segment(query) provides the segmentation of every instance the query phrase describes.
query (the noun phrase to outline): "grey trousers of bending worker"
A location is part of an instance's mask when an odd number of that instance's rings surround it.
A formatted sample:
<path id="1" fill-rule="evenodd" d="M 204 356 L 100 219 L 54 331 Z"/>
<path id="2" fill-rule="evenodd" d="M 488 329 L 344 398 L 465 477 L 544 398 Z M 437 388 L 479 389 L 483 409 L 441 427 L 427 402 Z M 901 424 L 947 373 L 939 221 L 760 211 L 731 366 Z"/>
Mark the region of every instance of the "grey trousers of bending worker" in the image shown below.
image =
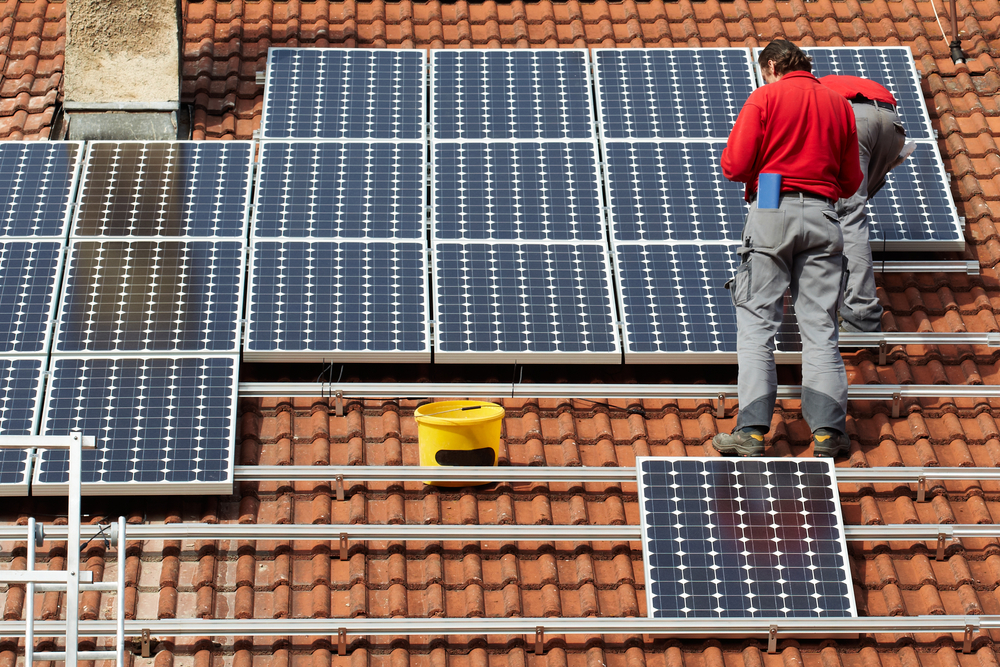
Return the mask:
<path id="1" fill-rule="evenodd" d="M 802 412 L 812 431 L 824 427 L 846 432 L 847 382 L 844 364 L 838 346 L 837 310 L 843 267 L 843 236 L 837 215 L 829 202 L 795 193 L 782 195 L 779 209 L 758 209 L 756 203 L 751 206 L 743 232 L 742 262 L 731 284 L 732 294 L 737 316 L 739 373 L 738 378 L 739 406 L 737 428 L 754 427 L 765 432 L 769 430 L 777 393 L 777 382 L 774 358 L 774 338 L 782 320 L 784 293 L 790 287 L 802 342 Z"/>
<path id="2" fill-rule="evenodd" d="M 844 232 L 844 254 L 846 258 L 846 267 L 840 312 L 845 330 L 874 332 L 881 331 L 882 308 L 877 298 L 865 203 L 880 190 L 893 162 L 899 155 L 905 141 L 905 131 L 895 111 L 864 103 L 852 102 L 858 132 L 860 167 L 865 177 L 854 196 L 837 201 L 836 208 Z"/>

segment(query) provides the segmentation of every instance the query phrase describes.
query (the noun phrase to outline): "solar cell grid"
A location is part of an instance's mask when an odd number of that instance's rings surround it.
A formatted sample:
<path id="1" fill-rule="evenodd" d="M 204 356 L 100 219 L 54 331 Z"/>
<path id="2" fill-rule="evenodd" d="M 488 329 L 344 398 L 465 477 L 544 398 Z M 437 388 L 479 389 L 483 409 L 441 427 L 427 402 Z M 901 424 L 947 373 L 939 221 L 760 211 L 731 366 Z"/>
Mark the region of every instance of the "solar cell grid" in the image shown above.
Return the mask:
<path id="1" fill-rule="evenodd" d="M 372 49 L 270 48 L 269 52 L 260 137 L 267 139 L 365 139 L 418 140 L 424 138 L 424 90 L 425 52 L 416 50 Z"/>
<path id="2" fill-rule="evenodd" d="M 5 141 L 0 143 L 0 237 L 64 237 L 70 213 L 82 144 L 78 142 L 27 142 Z"/>
<path id="3" fill-rule="evenodd" d="M 709 138 L 726 139 L 743 105 L 755 86 L 753 70 L 748 51 L 741 48 L 693 48 L 689 49 L 595 49 L 597 101 L 600 127 L 603 139 L 656 139 Z"/>
<path id="4" fill-rule="evenodd" d="M 63 293 L 55 352 L 63 354 L 100 353 L 201 352 L 232 353 L 238 350 L 238 322 L 241 310 L 244 244 L 240 241 L 78 241 L 72 244 Z"/>
<path id="5" fill-rule="evenodd" d="M 89 495 L 128 494 L 231 493 L 232 483 L 237 387 L 237 361 L 234 357 L 190 358 L 140 358 L 54 359 L 43 420 L 43 435 L 64 435 L 75 429 L 96 437 L 97 450 L 83 450 L 83 492 Z M 68 461 L 66 451 L 41 451 L 32 488 L 35 495 L 57 495 L 65 490 Z"/>
<path id="6" fill-rule="evenodd" d="M 433 148 L 433 234 L 439 239 L 556 240 L 601 241 L 604 237 L 596 143 L 591 142 L 492 142 L 434 143 Z"/>
<path id="7" fill-rule="evenodd" d="M 72 233 L 78 236 L 151 236 L 244 237 L 247 223 L 253 143 L 244 141 L 219 142 L 90 142 Z"/>
<path id="8" fill-rule="evenodd" d="M 578 139 L 595 137 L 592 110 L 587 51 L 582 49 L 495 50 L 448 50 L 432 51 L 432 114 L 433 138 L 439 140 L 467 139 Z"/>
<path id="9" fill-rule="evenodd" d="M 342 242 L 312 240 L 276 242 L 257 241 L 253 246 L 247 337 L 243 358 L 250 360 L 367 360 L 425 362 L 430 360 L 426 272 L 426 249 L 422 242 Z"/>
<path id="10" fill-rule="evenodd" d="M 0 435 L 34 435 L 41 404 L 43 358 L 0 359 Z M 28 492 L 28 473 L 29 449 L 0 449 L 0 496 L 25 496 Z"/>
<path id="11" fill-rule="evenodd" d="M 258 185 L 256 190 L 254 234 L 258 237 L 422 238 L 424 233 L 425 185 L 425 148 L 421 143 L 267 142 L 262 143 Z"/>
<path id="12" fill-rule="evenodd" d="M 647 603 L 651 618 L 705 618 L 856 617 L 843 525 L 830 459 L 730 459 L 685 457 L 681 458 L 637 458 L 637 470 L 646 561 Z"/>
<path id="13" fill-rule="evenodd" d="M 0 242 L 0 354 L 45 354 L 48 350 L 49 334 L 62 260 L 63 243 L 55 241 L 21 241 L 5 240 Z"/>
<path id="14" fill-rule="evenodd" d="M 550 359 L 568 363 L 620 363 L 620 350 L 615 327 L 615 306 L 611 293 L 608 257 L 602 245 L 445 243 L 439 242 L 435 249 L 437 336 L 435 359 L 444 363 L 505 359 L 529 362 Z"/>
<path id="15" fill-rule="evenodd" d="M 723 177 L 719 163 L 725 142 L 605 142 L 606 177 L 612 236 L 615 241 L 712 240 L 740 241 L 747 208 L 743 198 L 743 185 L 729 181 Z"/>

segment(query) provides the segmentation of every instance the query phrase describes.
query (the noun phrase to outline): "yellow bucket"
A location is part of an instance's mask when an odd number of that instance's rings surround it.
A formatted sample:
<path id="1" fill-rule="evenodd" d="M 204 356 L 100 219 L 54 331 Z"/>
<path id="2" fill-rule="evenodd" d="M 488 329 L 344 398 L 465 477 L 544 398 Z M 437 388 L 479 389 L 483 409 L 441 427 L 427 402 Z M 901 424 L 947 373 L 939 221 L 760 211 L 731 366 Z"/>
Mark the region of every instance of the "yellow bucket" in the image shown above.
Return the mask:
<path id="1" fill-rule="evenodd" d="M 499 453 L 499 444 L 504 408 L 491 402 L 460 400 L 430 403 L 420 407 L 414 412 L 418 428 L 418 443 L 421 466 L 496 466 Z M 453 487 L 468 486 L 487 483 L 425 481 L 426 484 Z"/>

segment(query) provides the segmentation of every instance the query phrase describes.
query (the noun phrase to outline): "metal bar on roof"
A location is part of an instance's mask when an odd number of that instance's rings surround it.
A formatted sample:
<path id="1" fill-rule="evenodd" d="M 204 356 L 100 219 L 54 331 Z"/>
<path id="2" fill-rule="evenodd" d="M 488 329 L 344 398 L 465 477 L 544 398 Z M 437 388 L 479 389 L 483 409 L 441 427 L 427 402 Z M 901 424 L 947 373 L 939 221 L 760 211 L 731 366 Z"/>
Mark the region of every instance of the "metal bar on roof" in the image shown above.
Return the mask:
<path id="1" fill-rule="evenodd" d="M 737 399 L 737 386 L 729 384 L 522 384 L 498 383 L 289 383 L 240 382 L 238 391 L 241 397 L 338 397 L 347 399 L 376 398 L 420 399 L 430 398 L 570 398 L 636 399 L 643 398 L 668 399 Z M 898 398 L 1000 398 L 1000 385 L 894 385 L 858 384 L 847 387 L 849 400 L 892 400 Z M 777 389 L 777 399 L 798 399 L 802 393 L 799 385 L 780 385 Z"/>
<path id="2" fill-rule="evenodd" d="M 756 634 L 766 635 L 773 625 L 781 635 L 882 633 L 895 635 L 901 633 L 964 634 L 970 626 L 973 631 L 1000 629 L 1000 615 L 967 616 L 957 615 L 832 618 L 757 618 L 753 619 L 612 617 L 411 618 L 358 618 L 140 619 L 126 621 L 126 633 L 137 636 L 144 630 L 163 636 L 329 636 L 343 630 L 352 635 L 503 635 L 534 634 L 539 627 L 549 634 L 624 635 L 649 634 L 679 637 L 698 636 L 743 637 Z M 115 620 L 80 621 L 80 629 L 85 637 L 113 636 L 115 630 Z M 42 636 L 57 636 L 65 630 L 65 621 L 39 621 L 35 631 Z M 24 637 L 25 622 L 21 621 L 4 621 L 0 626 L 0 637 Z"/>
<path id="3" fill-rule="evenodd" d="M 874 261 L 874 269 L 876 273 L 965 273 L 969 275 L 980 275 L 981 268 L 979 262 L 975 260 L 910 261 L 905 260 Z"/>
<path id="4" fill-rule="evenodd" d="M 135 524 L 129 526 L 129 538 L 136 540 L 200 539 L 205 540 L 376 540 L 433 541 L 636 541 L 641 539 L 641 526 L 629 524 L 615 525 L 556 525 L 476 524 L 470 525 L 438 524 L 235 524 L 173 523 L 169 524 Z M 844 526 L 847 539 L 855 541 L 917 540 L 930 541 L 945 539 L 998 537 L 998 526 L 994 524 L 892 524 L 888 525 Z M 0 539 L 23 539 L 24 526 L 1 526 Z M 65 539 L 66 527 L 54 525 L 46 528 L 46 539 Z"/>

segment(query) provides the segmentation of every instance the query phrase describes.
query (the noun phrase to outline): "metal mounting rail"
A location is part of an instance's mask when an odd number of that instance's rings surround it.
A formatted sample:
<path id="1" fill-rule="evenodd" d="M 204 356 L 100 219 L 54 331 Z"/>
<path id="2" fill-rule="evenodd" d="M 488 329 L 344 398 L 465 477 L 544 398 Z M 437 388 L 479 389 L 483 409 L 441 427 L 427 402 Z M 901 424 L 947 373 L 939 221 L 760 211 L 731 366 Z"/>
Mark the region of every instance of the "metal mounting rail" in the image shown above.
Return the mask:
<path id="1" fill-rule="evenodd" d="M 891 346 L 904 345 L 976 345 L 994 347 L 1000 347 L 1000 332 L 878 332 L 874 333 L 841 333 L 839 337 L 840 347 L 877 347 L 883 344 Z"/>
<path id="2" fill-rule="evenodd" d="M 975 260 L 953 260 L 927 261 L 888 260 L 873 262 L 875 273 L 965 273 L 969 275 L 979 275 L 981 271 L 980 263 Z"/>

